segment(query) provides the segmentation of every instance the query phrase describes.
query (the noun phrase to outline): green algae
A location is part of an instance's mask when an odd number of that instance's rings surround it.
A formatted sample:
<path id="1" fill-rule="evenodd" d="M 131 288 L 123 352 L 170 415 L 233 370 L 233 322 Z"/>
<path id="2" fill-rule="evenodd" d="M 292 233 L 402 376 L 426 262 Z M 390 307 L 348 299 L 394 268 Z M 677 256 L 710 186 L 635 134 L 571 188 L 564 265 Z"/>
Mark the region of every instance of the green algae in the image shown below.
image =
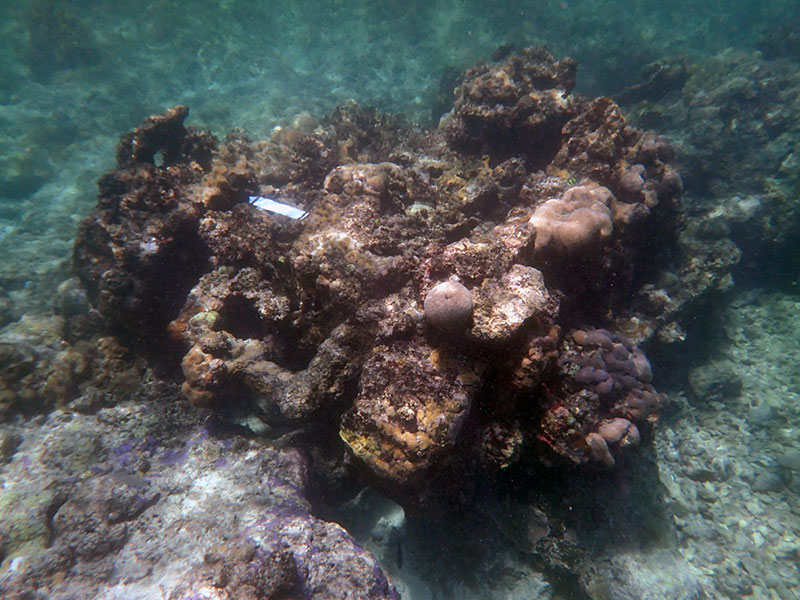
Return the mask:
<path id="1" fill-rule="evenodd" d="M 4 552 L 2 558 L 5 561 L 18 556 L 34 554 L 46 548 L 50 535 L 46 518 L 48 507 L 52 506 L 55 498 L 52 492 L 32 486 L 28 486 L 24 492 L 4 491 L 0 496 L 0 533 L 3 537 L 3 548 Z"/>

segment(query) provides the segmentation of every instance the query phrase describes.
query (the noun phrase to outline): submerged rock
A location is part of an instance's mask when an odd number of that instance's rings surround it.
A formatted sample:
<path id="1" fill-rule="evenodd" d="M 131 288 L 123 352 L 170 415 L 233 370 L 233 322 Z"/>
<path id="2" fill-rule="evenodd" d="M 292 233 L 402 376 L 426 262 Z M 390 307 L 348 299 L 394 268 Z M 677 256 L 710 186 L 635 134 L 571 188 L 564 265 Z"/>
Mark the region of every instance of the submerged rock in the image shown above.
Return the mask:
<path id="1" fill-rule="evenodd" d="M 148 598 L 303 598 L 318 599 L 354 597 L 375 600 L 391 600 L 399 597 L 375 559 L 340 526 L 314 517 L 304 491 L 308 488 L 308 464 L 298 451 L 213 433 L 213 422 L 203 423 L 194 410 L 167 385 L 147 388 L 145 402 L 124 402 L 95 416 L 53 412 L 39 428 L 26 428 L 9 463 L 3 466 L 4 493 L 0 508 L 0 534 L 5 568 L 0 573 L 0 593 L 2 597 L 63 600 L 78 597 L 113 599 Z"/>
<path id="2" fill-rule="evenodd" d="M 689 385 L 694 398 L 700 403 L 719 402 L 725 403 L 730 402 L 741 394 L 742 388 L 742 381 L 736 372 L 733 365 L 723 362 L 719 362 L 692 369 L 689 374 Z"/>
<path id="3" fill-rule="evenodd" d="M 582 583 L 591 600 L 701 600 L 707 597 L 698 577 L 681 557 L 667 552 L 658 552 L 644 557 L 632 553 L 619 555 L 609 559 L 596 561 L 585 569 L 581 577 Z"/>

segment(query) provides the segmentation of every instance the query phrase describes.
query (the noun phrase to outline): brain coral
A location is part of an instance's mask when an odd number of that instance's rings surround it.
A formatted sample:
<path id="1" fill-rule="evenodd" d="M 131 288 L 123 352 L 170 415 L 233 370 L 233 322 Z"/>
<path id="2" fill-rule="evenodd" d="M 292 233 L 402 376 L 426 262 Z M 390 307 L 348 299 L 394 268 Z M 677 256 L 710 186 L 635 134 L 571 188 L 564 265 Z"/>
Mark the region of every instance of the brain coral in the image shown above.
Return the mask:
<path id="1" fill-rule="evenodd" d="M 446 331 L 453 331 L 462 328 L 468 323 L 471 316 L 473 307 L 472 296 L 469 290 L 459 282 L 453 281 L 447 281 L 434 286 L 425 297 L 424 306 L 425 317 L 433 326 Z"/>

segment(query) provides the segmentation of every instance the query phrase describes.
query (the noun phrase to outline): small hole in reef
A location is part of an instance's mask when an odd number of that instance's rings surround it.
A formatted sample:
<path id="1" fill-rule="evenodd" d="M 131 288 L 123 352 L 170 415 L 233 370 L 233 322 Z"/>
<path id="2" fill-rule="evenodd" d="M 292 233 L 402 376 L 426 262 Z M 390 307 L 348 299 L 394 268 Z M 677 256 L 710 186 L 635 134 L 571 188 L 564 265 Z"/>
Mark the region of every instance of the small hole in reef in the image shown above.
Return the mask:
<path id="1" fill-rule="evenodd" d="M 240 339 L 262 339 L 264 335 L 261 319 L 256 309 L 250 301 L 240 296 L 233 296 L 226 299 L 222 312 L 223 321 L 222 328 L 230 333 L 234 336 Z"/>

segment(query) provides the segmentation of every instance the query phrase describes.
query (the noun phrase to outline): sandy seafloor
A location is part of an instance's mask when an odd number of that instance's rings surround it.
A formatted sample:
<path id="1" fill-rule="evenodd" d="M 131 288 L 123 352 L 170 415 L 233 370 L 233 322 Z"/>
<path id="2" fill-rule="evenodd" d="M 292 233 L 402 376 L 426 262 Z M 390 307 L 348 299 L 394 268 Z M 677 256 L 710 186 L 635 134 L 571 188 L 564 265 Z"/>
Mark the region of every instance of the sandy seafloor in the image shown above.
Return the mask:
<path id="1" fill-rule="evenodd" d="M 0 317 L 2 343 L 18 344 L 25 321 L 51 314 L 53 292 L 70 274 L 71 250 L 77 224 L 94 206 L 96 178 L 113 166 L 117 135 L 138 125 L 144 117 L 180 103 L 190 106 L 190 123 L 219 135 L 238 127 L 258 139 L 304 110 L 320 117 L 349 97 L 431 126 L 447 105 L 447 94 L 457 73 L 503 44 L 547 43 L 555 54 L 579 58 L 578 93 L 611 96 L 640 81 L 640 68 L 651 61 L 679 58 L 700 69 L 734 55 L 727 65 L 767 60 L 798 86 L 800 44 L 794 34 L 798 2 L 742 3 L 570 2 L 514 3 L 414 3 L 372 2 L 296 2 L 281 8 L 241 1 L 185 3 L 164 1 L 123 9 L 113 2 L 4 2 L 0 10 Z M 797 242 L 779 240 L 770 258 L 788 264 L 734 272 L 733 285 L 717 300 L 711 336 L 691 349 L 692 336 L 675 353 L 692 357 L 674 371 L 657 367 L 657 386 L 672 397 L 670 414 L 664 415 L 655 443 L 664 498 L 675 527 L 679 552 L 713 598 L 800 598 L 800 377 L 797 366 L 800 355 L 800 275 L 791 254 Z M 730 169 L 757 172 L 748 189 L 736 190 L 736 181 L 686 186 L 687 205 L 712 212 L 736 195 L 760 197 L 777 177 L 787 202 L 799 205 L 797 163 L 789 160 L 800 148 L 800 122 L 783 122 L 782 160 L 764 161 L 745 126 L 737 143 L 737 123 L 728 123 L 725 137 L 740 153 L 709 160 L 704 172 L 710 177 Z M 404 569 L 397 568 L 396 543 L 355 522 L 351 529 L 385 566 L 406 599 L 551 597 L 552 591 L 534 576 L 515 591 L 493 589 L 491 580 L 467 587 L 455 578 L 434 592 L 414 569 L 413 542 L 408 542 Z M 682 130 L 668 116 L 643 124 L 679 139 L 704 125 L 695 115 Z M 630 556 L 641 578 L 670 576 L 657 557 Z M 42 425 L 43 415 L 6 415 L 16 432 Z M 396 509 L 389 508 L 378 526 L 390 530 L 398 524 Z M 4 495 L 17 484 L 6 467 L 0 467 Z M 709 94 L 726 86 L 724 77 L 709 84 Z M 784 102 L 793 103 L 798 116 L 797 95 L 786 94 Z"/>

